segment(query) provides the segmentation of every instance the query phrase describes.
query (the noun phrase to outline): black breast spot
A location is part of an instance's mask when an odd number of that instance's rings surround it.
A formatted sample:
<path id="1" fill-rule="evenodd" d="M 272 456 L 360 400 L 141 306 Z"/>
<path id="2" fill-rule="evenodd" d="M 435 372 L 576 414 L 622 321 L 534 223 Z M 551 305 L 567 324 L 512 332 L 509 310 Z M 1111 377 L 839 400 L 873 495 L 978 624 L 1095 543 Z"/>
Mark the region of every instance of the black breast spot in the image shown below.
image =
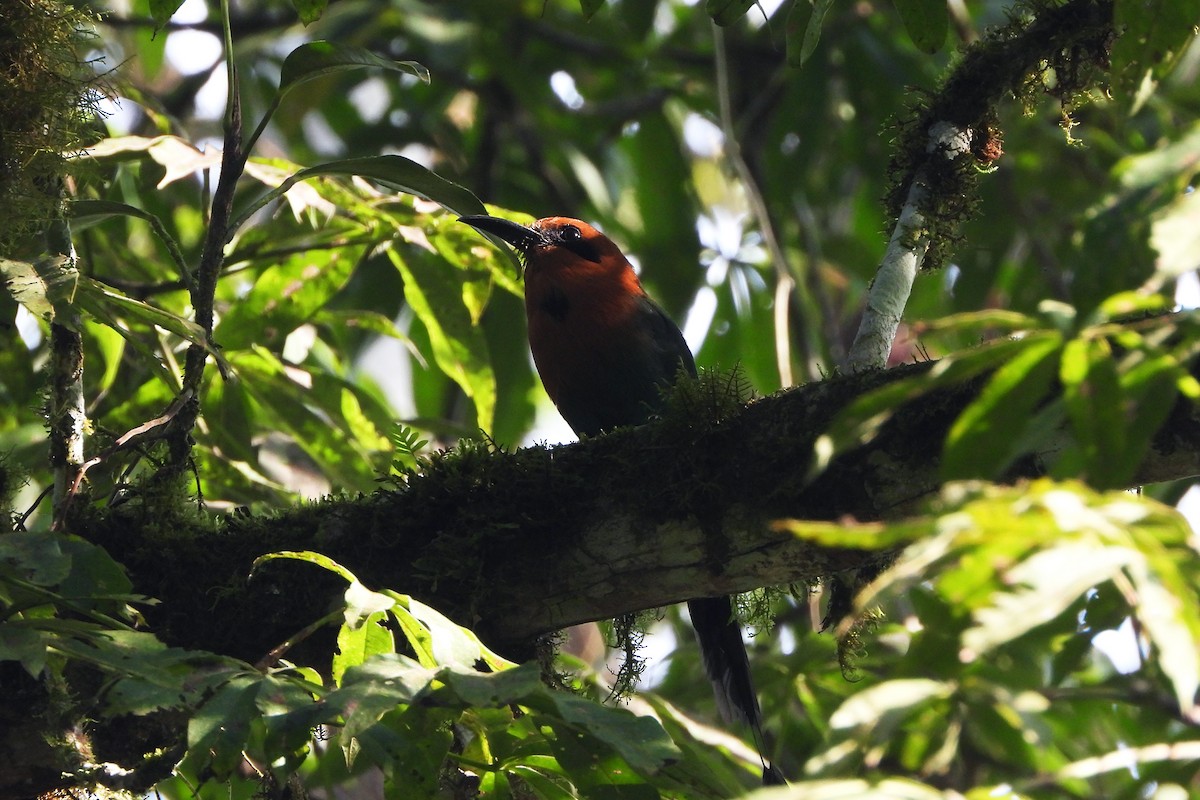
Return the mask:
<path id="1" fill-rule="evenodd" d="M 540 305 L 542 310 L 555 320 L 560 322 L 564 320 L 569 310 L 569 302 L 566 294 L 556 288 L 551 288 L 545 295 L 541 301 Z"/>

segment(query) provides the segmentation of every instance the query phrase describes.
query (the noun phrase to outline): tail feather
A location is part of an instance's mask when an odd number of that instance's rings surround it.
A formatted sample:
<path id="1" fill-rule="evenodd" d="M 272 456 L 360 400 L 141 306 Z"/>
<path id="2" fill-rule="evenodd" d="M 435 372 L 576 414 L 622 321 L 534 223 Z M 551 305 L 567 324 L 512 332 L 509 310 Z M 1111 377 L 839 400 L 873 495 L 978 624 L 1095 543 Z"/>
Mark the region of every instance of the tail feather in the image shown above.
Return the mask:
<path id="1" fill-rule="evenodd" d="M 712 597 L 689 600 L 687 604 L 698 642 L 706 673 L 713 685 L 714 693 L 721 716 L 727 723 L 742 722 L 754 727 L 760 726 L 761 712 L 752 683 L 748 657 L 742 637 L 741 628 L 734 616 L 730 597 Z"/>
<path id="2" fill-rule="evenodd" d="M 733 615 L 731 597 L 694 598 L 687 603 L 706 673 L 712 683 L 717 705 L 722 717 L 727 723 L 742 722 L 750 726 L 763 766 L 763 781 L 765 785 L 781 785 L 785 782 L 780 772 L 764 759 L 765 743 L 761 721 L 761 713 L 752 680 L 748 656 L 742 637 L 741 626 Z"/>

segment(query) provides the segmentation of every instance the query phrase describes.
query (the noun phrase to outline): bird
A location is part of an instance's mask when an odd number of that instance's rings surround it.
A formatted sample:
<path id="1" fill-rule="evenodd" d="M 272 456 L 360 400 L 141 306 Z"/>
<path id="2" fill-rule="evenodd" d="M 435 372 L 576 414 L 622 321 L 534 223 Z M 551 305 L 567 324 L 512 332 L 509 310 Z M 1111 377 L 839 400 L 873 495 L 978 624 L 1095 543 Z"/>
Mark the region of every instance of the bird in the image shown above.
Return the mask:
<path id="1" fill-rule="evenodd" d="M 697 376 L 695 361 L 680 330 L 661 307 L 649 297 L 628 259 L 613 241 L 587 222 L 564 216 L 545 217 L 527 226 L 489 215 L 460 216 L 459 221 L 506 242 L 516 250 L 524 266 L 525 300 L 529 342 L 535 365 L 548 396 L 577 435 L 591 437 L 622 426 L 640 425 L 661 409 L 665 390 L 682 374 Z M 712 683 L 718 708 L 726 723 L 743 722 L 751 728 L 762 760 L 764 785 L 784 784 L 781 773 L 765 759 L 761 715 L 740 625 L 734 615 L 730 596 L 692 598 L 687 604 L 707 675 Z"/>

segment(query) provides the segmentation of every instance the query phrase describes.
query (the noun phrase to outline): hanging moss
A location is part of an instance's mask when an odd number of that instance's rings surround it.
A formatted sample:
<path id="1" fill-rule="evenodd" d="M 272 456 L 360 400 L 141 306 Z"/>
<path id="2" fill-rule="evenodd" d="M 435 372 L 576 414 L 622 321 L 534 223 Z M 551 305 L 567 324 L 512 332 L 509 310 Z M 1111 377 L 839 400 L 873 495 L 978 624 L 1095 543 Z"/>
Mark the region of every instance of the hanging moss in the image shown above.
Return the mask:
<path id="1" fill-rule="evenodd" d="M 96 114 L 95 74 L 78 52 L 92 35 L 91 18 L 82 10 L 48 0 L 0 0 L 0 207 L 5 209 L 5 223 L 0 228 L 0 257 L 30 258 L 42 252 L 41 235 L 60 212 L 62 178 L 66 175 L 66 157 L 80 149 L 86 127 Z"/>
<path id="2" fill-rule="evenodd" d="M 923 210 L 931 244 L 922 269 L 937 269 L 945 263 L 961 237 L 959 227 L 974 214 L 978 203 L 976 185 L 980 172 L 988 170 L 1003 153 L 997 108 L 1002 101 L 1013 98 L 1029 112 L 1044 95 L 1061 103 L 1065 129 L 1070 140 L 1071 112 L 1093 90 L 1104 89 L 1114 36 L 1112 0 L 1029 0 L 1010 11 L 1010 23 L 965 49 L 938 92 L 918 95 L 894 126 L 897 144 L 889 166 L 890 186 L 886 204 L 893 220 L 898 218 L 915 176 L 922 172 L 929 189 L 929 202 Z M 971 134 L 970 157 L 949 159 L 929 146 L 932 127 L 945 122 Z"/>

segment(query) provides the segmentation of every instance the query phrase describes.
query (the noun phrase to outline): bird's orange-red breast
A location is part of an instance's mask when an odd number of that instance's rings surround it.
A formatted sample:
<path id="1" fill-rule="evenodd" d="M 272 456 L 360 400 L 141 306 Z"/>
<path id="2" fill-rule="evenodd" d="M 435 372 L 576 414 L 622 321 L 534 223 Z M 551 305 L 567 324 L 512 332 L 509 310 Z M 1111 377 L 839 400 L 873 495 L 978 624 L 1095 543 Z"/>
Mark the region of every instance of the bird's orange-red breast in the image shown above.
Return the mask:
<path id="1" fill-rule="evenodd" d="M 593 435 L 618 426 L 640 424 L 659 406 L 663 387 L 672 382 L 679 368 L 695 375 L 695 363 L 680 331 L 656 303 L 648 297 L 627 258 L 613 242 L 586 222 L 564 217 L 544 218 L 527 227 L 494 217 L 463 217 L 462 221 L 511 243 L 522 256 L 525 264 L 526 304 L 529 340 L 536 365 L 546 391 L 573 430 L 582 435 Z"/>
<path id="2" fill-rule="evenodd" d="M 545 390 L 568 423 L 579 435 L 594 435 L 619 426 L 640 424 L 662 406 L 663 391 L 681 371 L 696 375 L 694 360 L 679 329 L 647 295 L 627 258 L 610 239 L 584 221 L 566 217 L 547 217 L 527 226 L 490 216 L 464 216 L 461 221 L 505 241 L 517 249 L 525 265 L 525 298 L 530 346 Z M 761 753 L 764 746 L 760 711 L 751 679 L 747 653 L 729 596 L 690 599 L 688 606 L 704 663 L 720 709 L 727 721 L 742 720 L 751 726 Z M 783 783 L 780 773 L 763 759 L 763 783 Z"/>

